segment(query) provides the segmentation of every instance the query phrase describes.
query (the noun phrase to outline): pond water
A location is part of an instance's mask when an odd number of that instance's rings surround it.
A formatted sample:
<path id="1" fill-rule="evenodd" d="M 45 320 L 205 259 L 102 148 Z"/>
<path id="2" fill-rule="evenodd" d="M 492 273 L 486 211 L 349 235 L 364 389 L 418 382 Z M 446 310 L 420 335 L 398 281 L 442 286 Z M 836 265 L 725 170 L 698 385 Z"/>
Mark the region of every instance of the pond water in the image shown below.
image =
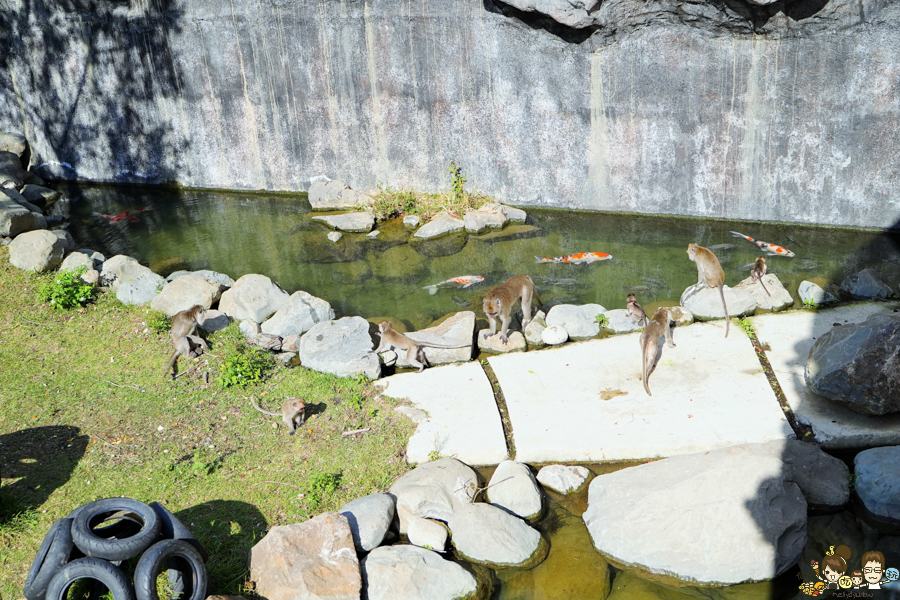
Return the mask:
<path id="1" fill-rule="evenodd" d="M 586 212 L 528 209 L 528 223 L 483 235 L 459 235 L 428 242 L 410 243 L 411 235 L 397 219 L 378 226 L 383 233 L 374 241 L 361 234 L 346 234 L 336 246 L 326 239 L 327 227 L 309 219 L 313 214 L 305 196 L 79 184 L 66 189 L 73 202 L 71 232 L 78 246 L 99 250 L 109 257 L 118 254 L 130 255 L 164 275 L 178 269 L 211 269 L 235 277 L 249 273 L 267 274 L 289 292 L 301 289 L 330 302 L 338 316 L 396 317 L 413 330 L 428 326 L 436 319 L 460 310 L 475 310 L 481 319 L 481 299 L 487 289 L 518 273 L 532 275 L 545 308 L 559 303 L 599 303 L 608 309 L 625 307 L 625 296 L 633 290 L 648 312 L 659 305 L 677 303 L 684 288 L 696 282 L 696 269 L 684 252 L 691 241 L 714 249 L 721 262 L 731 287 L 749 275 L 749 265 L 761 252 L 755 245 L 731 235 L 732 230 L 792 249 L 795 258 L 769 257 L 769 268 L 795 296 L 798 284 L 806 278 L 825 286 L 865 267 L 878 266 L 886 282 L 895 286 L 900 279 L 900 245 L 897 234 L 849 229 Z M 610 253 L 614 259 L 588 264 L 537 264 L 534 256 L 550 257 L 589 251 Z M 462 275 L 481 275 L 485 280 L 466 289 L 448 288 L 431 295 L 422 287 Z M 114 215 L 131 210 L 130 215 L 115 223 L 91 213 Z"/>

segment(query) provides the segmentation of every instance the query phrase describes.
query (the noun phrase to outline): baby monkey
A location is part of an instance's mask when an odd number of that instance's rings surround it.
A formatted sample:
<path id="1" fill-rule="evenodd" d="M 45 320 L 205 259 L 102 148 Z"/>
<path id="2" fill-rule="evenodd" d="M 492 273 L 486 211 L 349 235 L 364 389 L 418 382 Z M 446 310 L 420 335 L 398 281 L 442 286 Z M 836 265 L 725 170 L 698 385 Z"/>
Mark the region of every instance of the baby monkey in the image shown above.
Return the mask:
<path id="1" fill-rule="evenodd" d="M 658 341 L 660 336 L 664 335 L 668 346 L 672 348 L 676 346 L 672 339 L 670 326 L 671 316 L 670 311 L 664 307 L 660 307 L 649 321 L 639 339 L 642 350 L 642 368 L 644 388 L 648 396 L 652 395 L 648 385 L 648 378 L 655 365 L 656 356 L 658 351 Z"/>
<path id="2" fill-rule="evenodd" d="M 261 408 L 258 404 L 255 396 L 251 396 L 251 404 L 260 412 L 266 415 L 273 416 L 280 416 L 289 430 L 289 435 L 294 435 L 297 428 L 305 422 L 305 402 L 298 398 L 289 398 L 284 401 L 281 407 L 281 413 L 267 411 Z"/>
<path id="3" fill-rule="evenodd" d="M 529 275 L 518 275 L 511 278 L 502 284 L 490 290 L 483 301 L 483 309 L 489 320 L 491 328 L 489 333 L 483 334 L 484 340 L 497 333 L 496 319 L 499 314 L 501 320 L 500 339 L 505 345 L 509 342 L 507 332 L 511 318 L 510 316 L 514 303 L 521 298 L 521 303 L 523 314 L 522 325 L 523 331 L 531 320 L 531 301 L 533 296 L 540 302 L 535 292 L 534 283 Z"/>
<path id="4" fill-rule="evenodd" d="M 718 260 L 714 253 L 708 249 L 692 242 L 688 247 L 687 252 L 690 260 L 696 263 L 698 274 L 698 283 L 692 287 L 696 288 L 693 293 L 706 287 L 715 288 L 719 288 L 725 316 L 726 324 L 726 332 L 725 337 L 728 337 L 730 321 L 724 295 L 724 273 Z"/>
<path id="5" fill-rule="evenodd" d="M 379 346 L 374 352 L 378 354 L 392 348 L 406 351 L 407 361 L 413 366 L 418 368 L 419 374 L 424 370 L 427 359 L 424 353 L 424 347 L 447 348 L 447 349 L 467 347 L 469 344 L 444 345 L 428 342 L 417 341 L 395 330 L 389 321 L 383 321 L 378 325 L 380 340 Z"/>
<path id="6" fill-rule="evenodd" d="M 649 321 L 644 310 L 641 305 L 637 302 L 636 297 L 632 292 L 627 297 L 627 310 L 634 324 L 643 323 L 645 327 Z"/>
<path id="7" fill-rule="evenodd" d="M 762 279 L 767 271 L 767 262 L 765 256 L 758 256 L 755 262 L 753 270 L 751 274 L 752 279 L 759 282 L 768 295 L 771 296 L 764 284 Z"/>
<path id="8" fill-rule="evenodd" d="M 195 305 L 190 308 L 179 312 L 173 316 L 170 332 L 171 341 L 175 349 L 168 362 L 164 375 L 171 369 L 174 377 L 177 358 L 182 355 L 189 359 L 198 356 L 205 350 L 209 350 L 209 346 L 203 339 L 196 335 L 198 325 L 202 325 L 205 319 L 205 308 L 200 305 Z"/>

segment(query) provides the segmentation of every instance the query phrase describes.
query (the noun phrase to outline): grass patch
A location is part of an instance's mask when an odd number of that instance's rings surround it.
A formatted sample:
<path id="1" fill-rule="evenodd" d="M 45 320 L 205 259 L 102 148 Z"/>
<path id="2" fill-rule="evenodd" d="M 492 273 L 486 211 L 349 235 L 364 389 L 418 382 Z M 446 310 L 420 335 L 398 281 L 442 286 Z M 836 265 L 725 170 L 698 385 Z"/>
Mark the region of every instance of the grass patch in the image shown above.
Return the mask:
<path id="1" fill-rule="evenodd" d="M 396 402 L 379 396 L 365 379 L 339 378 L 303 369 L 274 366 L 262 380 L 224 388 L 215 383 L 236 333 L 227 329 L 208 336 L 212 352 L 192 361 L 181 358 L 179 372 L 186 373 L 174 381 L 161 375 L 171 350 L 166 330 L 150 327 L 155 315 L 145 307 L 125 306 L 103 292 L 89 305 L 64 312 L 38 301 L 38 290 L 47 278 L 10 267 L 6 249 L 0 253 L 0 407 L 0 589 L 0 597 L 19 598 L 31 561 L 51 523 L 85 502 L 116 495 L 163 503 L 193 531 L 209 551 L 210 594 L 242 593 L 247 576 L 247 552 L 271 527 L 303 521 L 366 494 L 384 490 L 407 469 L 404 451 L 414 425 L 391 411 Z M 283 398 L 298 396 L 306 401 L 308 421 L 291 437 L 278 419 L 259 414 L 249 403 L 254 394 L 267 406 L 278 406 Z M 323 487 L 321 474 L 340 474 L 337 485 Z M 341 437 L 343 431 L 367 427 L 371 430 L 362 436 Z M 316 504 L 304 499 L 310 489 L 321 490 Z"/>

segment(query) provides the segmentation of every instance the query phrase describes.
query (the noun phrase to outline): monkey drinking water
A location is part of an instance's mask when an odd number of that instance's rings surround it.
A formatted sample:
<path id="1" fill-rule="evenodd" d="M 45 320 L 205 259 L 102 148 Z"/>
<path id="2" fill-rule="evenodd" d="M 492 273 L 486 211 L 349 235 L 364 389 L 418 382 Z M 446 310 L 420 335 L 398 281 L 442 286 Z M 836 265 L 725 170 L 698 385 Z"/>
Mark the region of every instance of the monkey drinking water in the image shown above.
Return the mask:
<path id="1" fill-rule="evenodd" d="M 470 344 L 441 344 L 417 341 L 395 330 L 389 321 L 383 321 L 378 325 L 380 340 L 379 346 L 374 352 L 378 354 L 392 348 L 398 351 L 406 351 L 407 361 L 413 366 L 418 368 L 420 373 L 424 370 L 427 360 L 425 356 L 423 347 L 430 347 L 451 349 L 465 347 Z"/>
<path id="2" fill-rule="evenodd" d="M 533 281 L 529 275 L 517 275 L 489 291 L 483 302 L 483 309 L 489 320 L 491 328 L 489 333 L 484 334 L 484 340 L 497 333 L 496 317 L 500 316 L 501 321 L 500 340 L 505 344 L 509 343 L 507 332 L 511 318 L 511 313 L 514 303 L 521 298 L 521 303 L 523 314 L 522 324 L 523 330 L 531 320 L 531 301 L 533 296 L 540 302 L 536 295 Z"/>
<path id="3" fill-rule="evenodd" d="M 648 395 L 652 395 L 649 388 L 648 379 L 651 371 L 653 370 L 658 350 L 658 343 L 659 337 L 664 335 L 668 346 L 672 348 L 676 346 L 672 339 L 670 326 L 671 318 L 670 311 L 664 307 L 659 307 L 640 336 L 640 343 L 642 351 L 642 377 L 645 391 Z"/>
<path id="4" fill-rule="evenodd" d="M 261 413 L 271 416 L 280 416 L 288 428 L 290 435 L 294 435 L 297 428 L 305 422 L 305 402 L 299 398 L 287 398 L 282 404 L 280 413 L 267 411 L 261 408 L 258 404 L 255 396 L 251 396 L 251 404 Z"/>
<path id="5" fill-rule="evenodd" d="M 196 335 L 198 325 L 202 325 L 205 319 L 206 310 L 202 305 L 196 305 L 190 308 L 175 314 L 172 320 L 170 331 L 170 339 L 175 349 L 168 362 L 164 375 L 165 376 L 171 368 L 174 377 L 177 358 L 183 356 L 190 358 L 198 356 L 209 347 L 203 339 Z"/>
<path id="6" fill-rule="evenodd" d="M 691 295 L 697 291 L 706 287 L 714 288 L 718 287 L 720 292 L 723 308 L 725 313 L 726 327 L 726 332 L 725 337 L 728 337 L 730 321 L 724 295 L 724 273 L 718 260 L 714 253 L 708 249 L 692 242 L 688 247 L 687 252 L 690 260 L 696 263 L 698 274 L 698 283 L 693 287 L 695 288 Z"/>
<path id="7" fill-rule="evenodd" d="M 626 308 L 632 320 L 634 324 L 642 323 L 645 327 L 648 323 L 648 319 L 644 310 L 641 305 L 637 302 L 636 297 L 632 292 L 627 297 L 627 304 Z"/>
<path id="8" fill-rule="evenodd" d="M 759 282 L 768 296 L 771 296 L 764 284 L 762 279 L 767 271 L 767 262 L 765 256 L 758 256 L 755 262 L 753 270 L 750 275 L 752 279 Z"/>

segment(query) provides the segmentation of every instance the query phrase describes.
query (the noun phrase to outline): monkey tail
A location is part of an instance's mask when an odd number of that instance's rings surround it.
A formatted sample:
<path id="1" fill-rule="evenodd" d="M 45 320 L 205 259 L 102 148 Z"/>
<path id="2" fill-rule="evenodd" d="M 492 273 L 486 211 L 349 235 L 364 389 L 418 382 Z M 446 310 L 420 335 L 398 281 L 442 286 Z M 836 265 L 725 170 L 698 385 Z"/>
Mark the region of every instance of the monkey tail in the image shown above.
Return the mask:
<path id="1" fill-rule="evenodd" d="M 168 373 L 171 368 L 174 376 L 174 366 L 177 360 L 178 354 L 177 348 L 172 354 L 169 360 L 165 370 L 163 374 L 164 378 Z"/>
<path id="2" fill-rule="evenodd" d="M 276 413 L 264 410 L 257 404 L 255 396 L 251 396 L 250 400 L 252 405 L 260 412 L 270 416 L 282 416 L 281 413 Z"/>
<path id="3" fill-rule="evenodd" d="M 643 333 L 641 339 L 641 349 L 642 371 L 642 379 L 644 388 L 648 396 L 652 395 L 649 388 L 648 381 L 648 363 L 646 355 L 647 343 L 645 340 Z"/>
<path id="4" fill-rule="evenodd" d="M 726 332 L 725 337 L 728 337 L 730 322 L 730 318 L 728 314 L 728 311 L 724 295 L 724 282 L 723 285 L 719 286 L 721 299 L 722 300 L 723 308 L 725 313 L 726 325 Z"/>
<path id="5" fill-rule="evenodd" d="M 771 292 L 770 294 L 767 289 L 762 280 L 762 275 L 758 280 L 761 285 L 766 292 L 768 296 L 771 296 Z"/>

